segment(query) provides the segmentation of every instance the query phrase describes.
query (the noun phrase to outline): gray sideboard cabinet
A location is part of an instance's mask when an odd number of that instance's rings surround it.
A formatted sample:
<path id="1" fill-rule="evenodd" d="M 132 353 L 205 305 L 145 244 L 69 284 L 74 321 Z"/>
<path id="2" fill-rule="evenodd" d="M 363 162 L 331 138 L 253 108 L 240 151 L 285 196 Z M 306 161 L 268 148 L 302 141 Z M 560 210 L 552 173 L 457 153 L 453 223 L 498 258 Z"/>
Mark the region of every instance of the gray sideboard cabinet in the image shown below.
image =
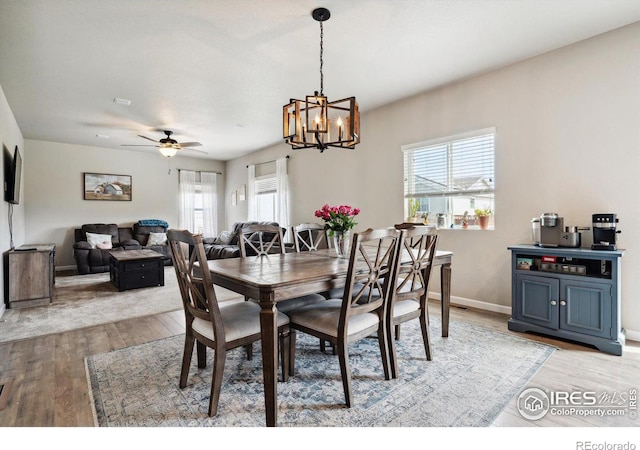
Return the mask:
<path id="1" fill-rule="evenodd" d="M 545 248 L 529 245 L 516 245 L 508 247 L 511 252 L 512 290 L 512 317 L 508 322 L 508 330 L 523 332 L 534 332 L 587 344 L 594 346 L 601 351 L 620 356 L 626 339 L 621 324 L 621 260 L 625 250 L 605 251 L 577 248 Z"/>

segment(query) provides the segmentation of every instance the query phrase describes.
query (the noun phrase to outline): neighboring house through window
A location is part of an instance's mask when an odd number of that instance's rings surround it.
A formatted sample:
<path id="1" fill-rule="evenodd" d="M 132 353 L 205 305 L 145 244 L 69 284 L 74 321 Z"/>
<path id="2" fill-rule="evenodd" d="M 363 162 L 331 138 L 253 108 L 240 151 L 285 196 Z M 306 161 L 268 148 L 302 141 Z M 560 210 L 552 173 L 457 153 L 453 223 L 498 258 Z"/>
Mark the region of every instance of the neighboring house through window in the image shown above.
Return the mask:
<path id="1" fill-rule="evenodd" d="M 476 209 L 491 209 L 491 219 L 489 228 L 493 228 L 495 175 L 494 160 L 495 127 L 413 144 L 402 147 L 404 155 L 404 192 L 406 216 L 410 215 L 410 203 L 417 207 L 417 216 L 428 215 L 429 222 L 455 228 L 462 228 L 465 222 L 470 228 L 477 228 Z"/>

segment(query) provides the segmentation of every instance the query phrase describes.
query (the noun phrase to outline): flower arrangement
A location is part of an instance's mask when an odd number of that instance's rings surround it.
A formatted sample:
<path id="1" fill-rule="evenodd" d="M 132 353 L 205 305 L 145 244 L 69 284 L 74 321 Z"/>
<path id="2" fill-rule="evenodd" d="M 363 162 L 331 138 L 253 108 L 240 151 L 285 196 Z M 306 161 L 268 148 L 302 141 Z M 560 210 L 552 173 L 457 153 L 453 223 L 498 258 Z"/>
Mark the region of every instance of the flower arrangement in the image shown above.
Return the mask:
<path id="1" fill-rule="evenodd" d="M 343 233 L 352 229 L 357 224 L 354 220 L 354 217 L 360 213 L 360 208 L 353 208 L 347 205 L 335 206 L 330 206 L 326 204 L 320 209 L 315 211 L 315 216 L 324 220 L 325 222 L 325 230 L 328 230 L 328 235 L 333 236 L 335 232 Z"/>

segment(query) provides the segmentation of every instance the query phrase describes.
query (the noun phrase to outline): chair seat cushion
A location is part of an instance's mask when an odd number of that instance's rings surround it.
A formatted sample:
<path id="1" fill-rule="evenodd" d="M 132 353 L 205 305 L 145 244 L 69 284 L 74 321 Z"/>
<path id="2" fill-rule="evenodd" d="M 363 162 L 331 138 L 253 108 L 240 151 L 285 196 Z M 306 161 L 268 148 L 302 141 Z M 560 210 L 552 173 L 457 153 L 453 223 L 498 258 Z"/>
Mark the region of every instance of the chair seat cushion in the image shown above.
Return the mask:
<path id="1" fill-rule="evenodd" d="M 299 325 L 309 329 L 317 331 L 330 336 L 337 337 L 338 329 L 338 324 L 343 300 L 337 299 L 326 300 L 326 301 L 303 307 L 296 309 L 288 314 L 292 325 Z M 350 317 L 347 328 L 349 335 L 353 335 L 371 327 L 377 326 L 379 322 L 378 316 L 373 313 L 366 313 Z"/>
<path id="2" fill-rule="evenodd" d="M 319 294 L 312 294 L 304 296 L 290 299 L 282 301 L 277 303 L 277 310 L 283 313 L 288 314 L 294 310 L 304 306 L 315 304 L 319 302 L 326 302 L 326 298 Z"/>
<path id="3" fill-rule="evenodd" d="M 420 305 L 417 301 L 409 299 L 410 300 L 402 300 L 394 302 L 393 311 L 393 317 L 398 318 L 403 316 L 417 311 L 420 309 Z"/>
<path id="4" fill-rule="evenodd" d="M 260 333 L 260 306 L 252 302 L 238 302 L 220 307 L 220 313 L 225 329 L 225 336 L 227 343 L 235 340 Z M 195 318 L 192 325 L 193 330 L 199 334 L 213 341 L 214 340 L 212 322 L 199 318 Z M 279 312 L 277 318 L 277 325 L 278 327 L 288 324 L 289 320 L 288 316 Z"/>

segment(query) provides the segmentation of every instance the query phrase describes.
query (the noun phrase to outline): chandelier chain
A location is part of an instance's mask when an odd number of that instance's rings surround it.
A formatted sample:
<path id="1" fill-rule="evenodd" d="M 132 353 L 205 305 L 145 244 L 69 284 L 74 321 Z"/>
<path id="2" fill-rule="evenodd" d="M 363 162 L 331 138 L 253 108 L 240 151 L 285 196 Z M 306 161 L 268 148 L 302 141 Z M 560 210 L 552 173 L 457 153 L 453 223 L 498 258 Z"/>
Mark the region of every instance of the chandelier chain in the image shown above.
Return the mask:
<path id="1" fill-rule="evenodd" d="M 323 95 L 323 43 L 323 23 L 324 22 L 320 21 L 320 95 Z"/>

